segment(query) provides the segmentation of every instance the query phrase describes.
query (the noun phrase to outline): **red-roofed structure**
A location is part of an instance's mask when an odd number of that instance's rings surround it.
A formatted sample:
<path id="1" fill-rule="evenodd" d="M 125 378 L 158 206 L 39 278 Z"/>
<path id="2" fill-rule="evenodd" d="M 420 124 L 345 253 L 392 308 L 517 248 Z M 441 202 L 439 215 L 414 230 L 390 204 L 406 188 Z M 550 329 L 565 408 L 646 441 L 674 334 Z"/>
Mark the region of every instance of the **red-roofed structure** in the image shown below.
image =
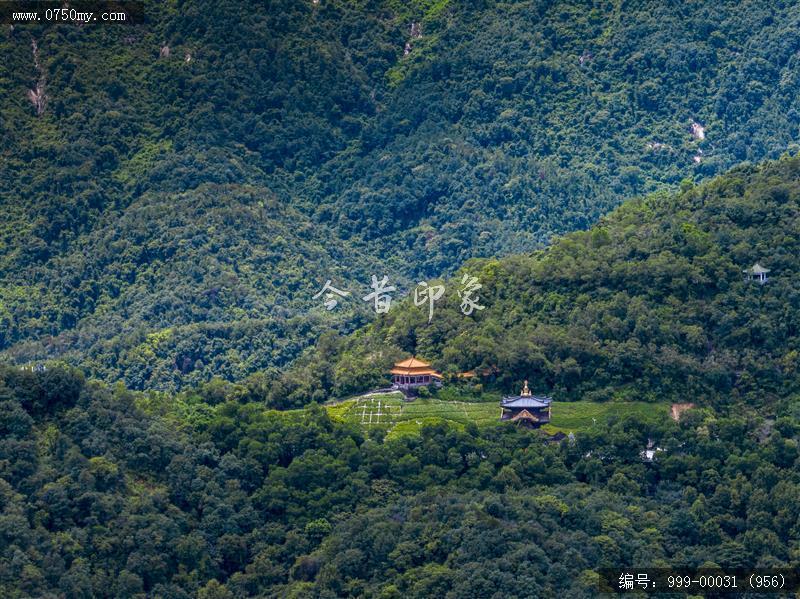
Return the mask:
<path id="1" fill-rule="evenodd" d="M 400 389 L 410 389 L 432 385 L 441 386 L 442 375 L 431 367 L 429 363 L 413 357 L 396 363 L 391 371 L 394 387 Z"/>

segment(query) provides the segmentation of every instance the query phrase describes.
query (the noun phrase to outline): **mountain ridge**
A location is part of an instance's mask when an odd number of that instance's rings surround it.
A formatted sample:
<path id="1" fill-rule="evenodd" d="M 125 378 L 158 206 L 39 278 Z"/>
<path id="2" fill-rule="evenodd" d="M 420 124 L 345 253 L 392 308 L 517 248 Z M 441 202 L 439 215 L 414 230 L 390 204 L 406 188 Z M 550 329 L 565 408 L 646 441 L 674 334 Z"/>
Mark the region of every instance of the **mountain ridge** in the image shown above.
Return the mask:
<path id="1" fill-rule="evenodd" d="M 241 359 L 235 342 L 196 331 L 229 329 L 241 315 L 232 296 L 224 308 L 209 306 L 202 293 L 219 285 L 212 271 L 193 279 L 191 263 L 175 271 L 184 275 L 154 290 L 121 273 L 147 269 L 149 249 L 120 256 L 97 239 L 113 239 L 117 230 L 151 229 L 168 237 L 171 219 L 165 210 L 152 222 L 131 224 L 149 214 L 138 208 L 156 197 L 204 203 L 207 187 L 217 185 L 219 206 L 242 207 L 236 187 L 249 188 L 270 214 L 262 226 L 287 240 L 284 251 L 317 256 L 297 272 L 281 262 L 266 267 L 267 290 L 260 290 L 252 276 L 239 291 L 256 302 L 272 302 L 270 287 L 301 273 L 305 287 L 282 300 L 288 313 L 309 313 L 312 297 L 327 279 L 343 274 L 361 283 L 381 271 L 403 286 L 451 273 L 469 259 L 527 252 L 570 230 L 583 229 L 624 199 L 679 185 L 685 177 L 707 178 L 741 161 L 775 157 L 798 141 L 800 82 L 794 77 L 798 44 L 790 30 L 799 17 L 792 3 L 701 3 L 670 8 L 657 1 L 622 10 L 617 3 L 455 2 L 273 2 L 260 11 L 239 3 L 195 0 L 176 4 L 148 4 L 149 24 L 133 27 L 18 26 L 4 29 L 0 42 L 7 59 L 0 69 L 2 159 L 0 163 L 0 349 L 4 360 L 20 363 L 62 358 L 72 364 L 86 363 L 96 377 L 117 381 L 128 365 L 117 356 L 135 351 L 142 339 L 168 328 L 146 305 L 175 305 L 176 344 L 149 373 L 122 380 L 132 388 L 177 389 L 221 375 L 232 379 L 270 366 L 283 367 L 321 332 L 311 314 L 297 332 L 279 318 L 273 322 L 276 334 L 287 339 L 282 349 L 264 359 Z M 252 213 L 244 209 L 217 224 L 217 242 L 226 252 Z M 40 80 L 31 53 L 36 39 L 47 99 L 40 116 L 26 94 Z M 99 300 L 103 285 L 120 286 L 120 296 L 141 298 L 134 308 Z M 201 243 L 192 259 L 206 265 L 241 258 L 210 255 L 214 247 Z M 86 247 L 95 247 L 106 272 L 82 273 Z M 368 316 L 362 312 L 345 316 L 335 327 L 348 332 Z M 111 322 L 97 306 L 128 316 Z M 181 370 L 186 353 L 198 369 Z M 706 128 L 703 140 L 691 127 L 696 123 Z"/>
<path id="2" fill-rule="evenodd" d="M 488 384 L 509 390 L 527 378 L 532 388 L 553 393 L 560 399 L 675 401 L 720 406 L 743 401 L 765 406 L 797 392 L 797 362 L 800 349 L 797 239 L 785 233 L 800 227 L 800 156 L 786 156 L 778 161 L 738 167 L 702 185 L 685 184 L 682 192 L 655 195 L 626 202 L 588 231 L 567 234 L 540 252 L 470 262 L 453 278 L 443 282 L 451 290 L 458 287 L 464 272 L 481 283 L 480 300 L 487 309 L 464 316 L 457 293 L 446 293 L 434 307 L 434 316 L 428 323 L 428 304 L 416 305 L 409 299 L 349 337 L 329 339 L 323 352 L 310 352 L 289 371 L 277 376 L 267 398 L 276 405 L 302 405 L 312 397 L 307 391 L 321 383 L 328 394 L 338 397 L 386 384 L 391 363 L 404 355 L 421 355 L 450 376 L 465 371 L 492 373 L 475 388 Z M 743 271 L 758 262 L 770 269 L 766 285 L 747 280 Z"/>

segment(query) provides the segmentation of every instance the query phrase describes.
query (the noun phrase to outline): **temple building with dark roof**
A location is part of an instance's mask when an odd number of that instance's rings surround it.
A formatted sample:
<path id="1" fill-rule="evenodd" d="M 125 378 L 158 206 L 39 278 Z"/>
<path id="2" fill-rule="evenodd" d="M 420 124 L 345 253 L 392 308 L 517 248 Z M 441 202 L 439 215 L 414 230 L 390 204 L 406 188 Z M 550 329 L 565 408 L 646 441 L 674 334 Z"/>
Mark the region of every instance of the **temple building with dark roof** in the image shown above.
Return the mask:
<path id="1" fill-rule="evenodd" d="M 501 411 L 500 421 L 511 421 L 523 426 L 535 428 L 550 422 L 552 397 L 544 396 L 534 396 L 529 389 L 526 380 L 520 396 L 504 396 L 500 403 Z"/>

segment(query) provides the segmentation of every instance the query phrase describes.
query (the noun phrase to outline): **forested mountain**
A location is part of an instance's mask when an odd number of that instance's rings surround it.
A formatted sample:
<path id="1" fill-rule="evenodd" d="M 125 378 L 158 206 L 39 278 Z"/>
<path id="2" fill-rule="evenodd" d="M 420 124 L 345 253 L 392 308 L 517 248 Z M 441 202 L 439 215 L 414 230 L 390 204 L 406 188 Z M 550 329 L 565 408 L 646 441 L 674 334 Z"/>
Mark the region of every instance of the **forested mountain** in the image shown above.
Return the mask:
<path id="1" fill-rule="evenodd" d="M 507 258 L 471 261 L 453 279 L 444 282 L 448 291 L 435 306 L 429 323 L 429 302 L 417 305 L 410 299 L 347 339 L 330 335 L 320 347 L 297 363 L 293 369 L 270 380 L 265 387 L 274 406 L 300 405 L 327 395 L 340 396 L 386 384 L 393 360 L 413 353 L 430 360 L 443 372 L 475 371 L 477 385 L 494 385 L 507 390 L 528 378 L 532 387 L 564 399 L 686 401 L 715 406 L 746 404 L 765 407 L 799 392 L 798 361 L 800 354 L 800 237 L 800 156 L 754 166 L 742 166 L 699 186 L 686 183 L 680 193 L 663 193 L 625 203 L 587 231 L 576 232 L 554 241 L 547 249 Z M 465 273 L 476 278 L 484 286 L 477 292 L 484 308 L 465 317 L 458 294 Z M 769 270 L 765 284 L 749 280 L 744 272 L 758 262 Z"/>
<path id="2" fill-rule="evenodd" d="M 385 273 L 405 288 L 420 277 L 447 275 L 471 257 L 532 251 L 556 234 L 585 227 L 625 198 L 676 185 L 686 176 L 706 177 L 739 162 L 778 155 L 797 142 L 800 121 L 796 31 L 800 8 L 793 2 L 484 2 L 443 0 L 271 1 L 255 7 L 249 2 L 190 0 L 147 3 L 145 26 L 3 25 L 0 46 L 0 345 L 5 359 L 24 363 L 59 357 L 86 366 L 92 374 L 137 388 L 174 389 L 219 375 L 232 380 L 293 359 L 322 329 L 355 327 L 366 317 L 352 301 L 334 322 L 312 298 L 327 278 L 364 290 L 371 274 Z"/>
<path id="3" fill-rule="evenodd" d="M 55 24 L 0 26 L 0 111 L 0 597 L 313 598 L 518 598 L 596 597 L 599 567 L 800 567 L 800 307 L 799 4 L 790 2 L 391 0 L 147 1 L 147 23 L 134 26 Z M 328 402 L 385 384 L 392 361 L 410 354 L 428 359 L 445 374 L 445 388 L 431 401 L 463 412 L 463 420 L 423 419 L 402 430 L 364 423 L 366 398 Z M 562 439 L 494 420 L 470 421 L 465 402 L 496 398 L 525 380 L 563 406 L 613 406 L 606 417 Z M 363 298 L 373 274 L 397 286 L 391 311 L 375 316 Z M 422 280 L 447 289 L 432 307 L 406 296 Z M 329 312 L 316 295 L 328 279 L 351 294 Z M 472 280 L 478 308 L 464 315 L 464 287 Z M 764 284 L 744 275 L 757 262 L 768 270 Z M 667 419 L 671 400 L 696 406 Z M 363 404 L 362 421 L 342 415 Z"/>
<path id="4" fill-rule="evenodd" d="M 85 381 L 78 373 L 57 367 L 35 373 L 0 366 L 0 593 L 4 597 L 145 597 L 223 599 L 243 597 L 520 598 L 597 596 L 597 568 L 639 566 L 799 567 L 798 402 L 783 401 L 767 410 L 740 405 L 729 413 L 693 410 L 676 423 L 653 424 L 628 417 L 554 446 L 533 431 L 501 424 L 484 427 L 424 426 L 420 434 L 391 440 L 331 421 L 319 406 L 293 414 L 265 410 L 262 403 L 242 404 L 231 398 L 216 405 L 196 404 L 196 417 L 174 419 L 175 397 L 162 402 Z M 649 439 L 662 449 L 652 464 L 639 459 Z"/>

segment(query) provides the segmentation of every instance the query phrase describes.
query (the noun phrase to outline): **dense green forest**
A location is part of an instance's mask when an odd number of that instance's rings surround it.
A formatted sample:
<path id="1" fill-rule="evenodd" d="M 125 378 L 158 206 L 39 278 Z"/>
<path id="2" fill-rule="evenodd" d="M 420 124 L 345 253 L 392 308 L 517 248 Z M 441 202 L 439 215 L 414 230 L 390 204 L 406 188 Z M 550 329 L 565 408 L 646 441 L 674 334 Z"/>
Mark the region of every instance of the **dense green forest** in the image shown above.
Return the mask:
<path id="1" fill-rule="evenodd" d="M 348 338 L 328 333 L 320 344 L 288 370 L 251 378 L 252 387 L 261 389 L 275 407 L 287 407 L 386 385 L 393 360 L 413 353 L 432 361 L 443 373 L 477 371 L 476 386 L 494 386 L 509 391 L 528 378 L 533 389 L 553 393 L 557 399 L 621 400 L 695 402 L 708 406 L 749 404 L 764 407 L 799 393 L 798 360 L 800 353 L 800 297 L 797 284 L 800 262 L 800 157 L 786 157 L 758 166 L 741 166 L 700 186 L 687 183 L 676 194 L 663 193 L 625 203 L 590 229 L 563 236 L 546 249 L 500 259 L 472 260 L 445 286 L 451 290 L 440 299 L 430 322 L 427 303 L 418 306 L 410 299 Z M 483 284 L 479 291 L 484 310 L 464 316 L 457 293 L 465 272 Z M 743 271 L 758 262 L 770 270 L 766 285 L 748 280 Z"/>
<path id="2" fill-rule="evenodd" d="M 511 426 L 423 427 L 420 434 L 390 440 L 333 422 L 318 405 L 292 416 L 228 398 L 197 411 L 192 418 L 175 419 L 174 404 L 83 379 L 79 373 L 58 367 L 34 373 L 0 366 L 0 593 L 4 597 L 244 597 L 519 598 L 597 596 L 596 569 L 601 566 L 800 566 L 800 477 L 798 473 L 799 402 L 782 399 L 771 412 L 741 406 L 727 414 L 700 409 L 658 426 L 631 416 L 554 446 L 535 432 Z M 649 439 L 663 449 L 651 464 L 638 457 Z"/>
<path id="3" fill-rule="evenodd" d="M 598 567 L 800 567 L 800 395 L 797 388 L 797 220 L 800 216 L 800 157 L 788 157 L 756 167 L 739 167 L 709 183 L 626 203 L 588 231 L 572 233 L 533 254 L 471 262 L 463 268 L 481 279 L 484 310 L 465 318 L 449 294 L 428 323 L 425 309 L 409 301 L 345 339 L 330 331 L 286 373 L 262 372 L 236 384 L 217 379 L 177 394 L 131 391 L 87 378 L 64 365 L 32 370 L 0 365 L 0 594 L 5 597 L 235 597 L 520 598 L 596 596 Z M 423 424 L 412 434 L 387 436 L 385 428 L 365 429 L 314 402 L 385 378 L 385 364 L 406 351 L 430 356 L 449 374 L 468 367 L 493 373 L 477 382 L 448 383 L 441 400 L 491 387 L 506 388 L 523 378 L 563 399 L 691 401 L 698 405 L 676 421 L 621 411 L 556 444 L 546 434 L 495 421 Z M 758 259 L 771 270 L 766 285 L 744 280 L 742 269 Z M 652 462 L 641 457 L 645 447 L 658 447 Z M 306 404 L 299 411 L 271 409 Z"/>
<path id="4" fill-rule="evenodd" d="M 229 0 L 147 1 L 144 26 L 0 25 L 0 534 L 0 598 L 59 597 L 477 599 L 595 597 L 600 567 L 800 567 L 800 154 L 799 6 L 791 2 L 719 1 L 269 0 L 261 4 Z M 390 365 L 411 354 L 443 371 L 445 386 L 410 404 L 403 396 L 351 397 L 387 384 Z M 550 429 L 530 430 L 494 420 L 499 394 L 519 389 L 521 380 L 556 399 Z M 397 286 L 391 311 L 376 316 L 362 299 L 374 274 Z M 422 281 L 447 286 L 431 313 L 409 294 Z M 351 293 L 330 311 L 315 297 L 327 280 Z M 464 315 L 462 287 L 472 278 L 482 308 Z M 766 284 L 748 280 L 743 271 L 758 262 L 769 270 Z M 693 403 L 679 418 L 668 418 L 670 402 Z"/>
<path id="5" fill-rule="evenodd" d="M 532 251 L 556 235 L 586 227 L 622 199 L 677 185 L 684 177 L 706 178 L 742 161 L 776 157 L 798 142 L 798 7 L 792 2 L 533 1 L 379 0 L 275 0 L 258 5 L 235 1 L 180 0 L 146 3 L 147 23 L 141 26 L 3 25 L 0 35 L 0 348 L 4 360 L 22 364 L 61 358 L 106 381 L 123 381 L 129 388 L 174 390 L 219 376 L 232 381 L 271 367 L 282 368 L 325 330 L 350 331 L 370 317 L 356 301 L 331 314 L 311 299 L 328 278 L 360 294 L 373 274 L 385 273 L 405 291 L 421 277 L 448 275 L 469 259 Z"/>

